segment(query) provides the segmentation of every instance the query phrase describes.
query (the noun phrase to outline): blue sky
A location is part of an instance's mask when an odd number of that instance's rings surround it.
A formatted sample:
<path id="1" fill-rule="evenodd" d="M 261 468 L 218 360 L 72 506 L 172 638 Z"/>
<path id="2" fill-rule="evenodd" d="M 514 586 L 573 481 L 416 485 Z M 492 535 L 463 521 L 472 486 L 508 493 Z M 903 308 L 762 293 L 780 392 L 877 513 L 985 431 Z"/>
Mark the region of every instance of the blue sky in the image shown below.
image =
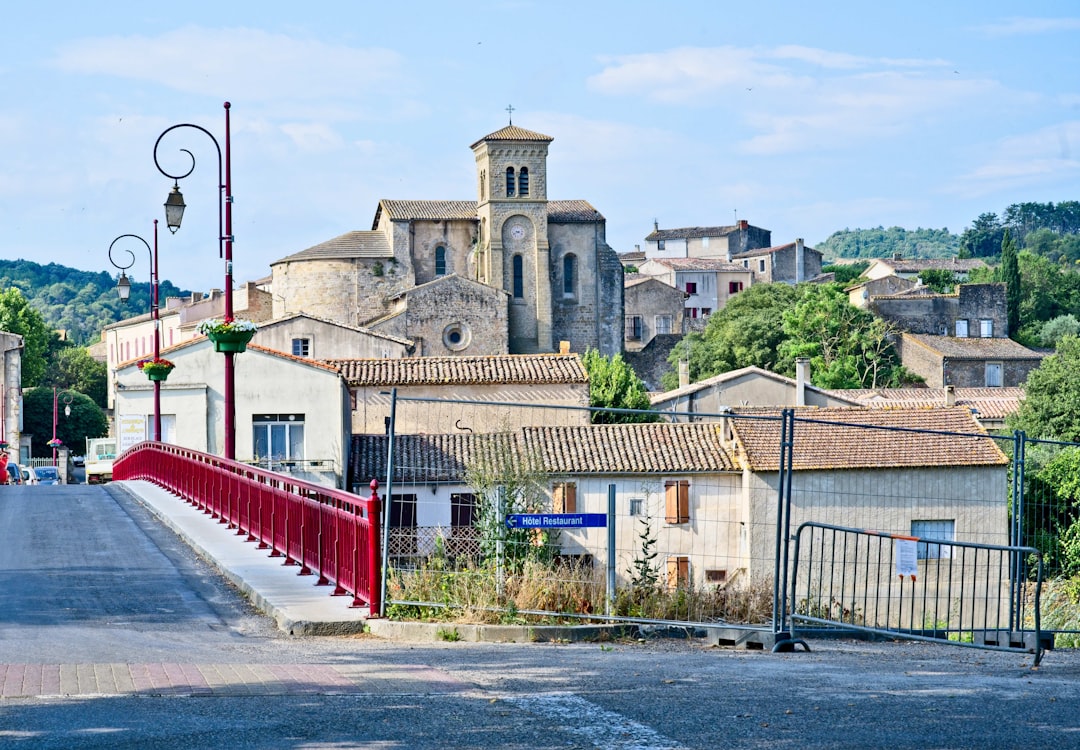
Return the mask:
<path id="1" fill-rule="evenodd" d="M 589 2 L 477 0 L 467 3 L 288 2 L 82 3 L 40 1 L 7 7 L 0 33 L 0 256 L 112 272 L 105 252 L 114 237 L 131 232 L 149 238 L 171 183 L 153 166 L 153 142 L 171 124 L 195 122 L 224 140 L 223 101 L 231 101 L 235 250 L 234 277 L 239 281 L 267 276 L 270 262 L 348 231 L 370 228 L 379 199 L 474 199 L 475 177 L 470 143 L 506 124 L 510 104 L 515 124 L 553 136 L 549 157 L 549 199 L 588 199 L 607 219 L 607 242 L 619 252 L 632 250 L 653 227 L 730 225 L 737 217 L 771 230 L 776 245 L 801 237 L 815 245 L 837 229 L 888 226 L 946 228 L 959 233 L 981 213 L 1025 201 L 1080 200 L 1080 8 L 1073 2 L 755 2 Z M 162 156 L 188 148 L 196 155 L 195 172 L 181 185 L 189 208 L 180 233 L 159 235 L 161 277 L 193 290 L 222 286 L 225 271 L 217 256 L 216 153 L 209 138 L 191 133 L 163 145 Z M 137 281 L 148 279 L 149 261 L 139 258 L 132 270 Z"/>

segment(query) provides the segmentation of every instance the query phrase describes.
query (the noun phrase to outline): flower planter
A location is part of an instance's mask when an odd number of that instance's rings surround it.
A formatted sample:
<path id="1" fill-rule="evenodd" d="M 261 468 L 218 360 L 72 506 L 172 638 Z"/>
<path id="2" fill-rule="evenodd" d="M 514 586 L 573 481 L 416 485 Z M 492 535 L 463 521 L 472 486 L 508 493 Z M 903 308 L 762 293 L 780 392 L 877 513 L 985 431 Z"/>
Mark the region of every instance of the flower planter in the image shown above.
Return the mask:
<path id="1" fill-rule="evenodd" d="M 255 332 L 250 331 L 228 331 L 208 332 L 207 336 L 214 343 L 215 351 L 220 352 L 233 352 L 235 353 L 244 352 L 248 343 L 252 338 Z"/>
<path id="2" fill-rule="evenodd" d="M 172 369 L 160 368 L 156 369 L 144 368 L 144 371 L 150 381 L 165 381 L 170 373 Z"/>

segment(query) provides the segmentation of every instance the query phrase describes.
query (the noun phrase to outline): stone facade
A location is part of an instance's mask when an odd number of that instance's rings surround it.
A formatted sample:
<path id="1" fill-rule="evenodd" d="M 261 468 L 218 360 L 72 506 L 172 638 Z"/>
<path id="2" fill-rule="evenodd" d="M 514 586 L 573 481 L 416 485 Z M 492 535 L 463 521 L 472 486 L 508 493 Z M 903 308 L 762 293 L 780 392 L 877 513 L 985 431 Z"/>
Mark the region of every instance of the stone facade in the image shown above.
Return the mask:
<path id="1" fill-rule="evenodd" d="M 681 334 L 685 308 L 686 293 L 659 279 L 639 274 L 627 274 L 624 284 L 625 290 L 624 306 L 626 323 L 624 334 L 624 348 L 627 353 L 642 350 L 658 335 L 669 334 Z"/>
<path id="2" fill-rule="evenodd" d="M 18 461 L 22 460 L 19 449 L 21 440 L 20 425 L 22 421 L 22 399 L 21 358 L 23 346 L 23 337 L 14 333 L 0 332 L 0 348 L 3 358 L 2 368 L 0 375 L 2 379 L 3 397 L 2 401 L 3 417 L 3 431 L 0 438 L 9 443 L 8 453 Z"/>
<path id="3" fill-rule="evenodd" d="M 869 295 L 869 307 L 877 315 L 896 324 L 902 329 L 913 333 L 935 335 L 958 336 L 957 321 L 964 321 L 966 329 L 964 337 L 1006 338 L 1010 335 L 1007 326 L 1006 285 L 1002 283 L 989 284 L 960 284 L 954 294 L 909 293 L 892 295 Z"/>
<path id="4" fill-rule="evenodd" d="M 822 262 L 822 253 L 805 245 L 802 239 L 798 239 L 794 242 L 760 250 L 753 250 L 733 255 L 731 260 L 740 263 L 755 274 L 755 283 L 764 282 L 771 283 L 780 282 L 793 284 L 814 279 L 821 274 Z"/>
<path id="5" fill-rule="evenodd" d="M 373 330 L 401 337 L 409 334 L 416 356 L 453 356 L 465 350 L 474 355 L 490 355 L 507 353 L 508 345 L 507 297 L 505 292 L 455 275 L 445 276 L 403 292 L 394 301 L 394 311 L 388 316 L 371 324 Z"/>
<path id="6" fill-rule="evenodd" d="M 1006 338 L 966 338 L 904 333 L 900 341 L 900 352 L 903 365 L 924 378 L 928 387 L 939 388 L 950 386 L 967 388 L 980 387 L 1020 387 L 1029 373 L 1041 363 L 1042 355 Z"/>
<path id="7" fill-rule="evenodd" d="M 605 218 L 585 201 L 548 201 L 547 149 L 553 138 L 510 125 L 473 143 L 478 190 L 475 201 L 380 201 L 371 230 L 351 232 L 272 263 L 275 313 L 304 312 L 350 325 L 376 326 L 408 339 L 424 338 L 426 350 L 435 351 L 452 319 L 437 320 L 426 313 L 402 316 L 402 309 L 431 297 L 406 292 L 452 274 L 504 293 L 505 314 L 491 318 L 490 296 L 467 295 L 459 304 L 478 302 L 480 307 L 471 311 L 453 308 L 454 317 L 476 321 L 484 316 L 497 326 L 506 318 L 505 353 L 552 352 L 565 340 L 575 353 L 594 348 L 608 355 L 622 351 L 623 302 L 622 267 L 615 252 L 605 243 Z M 490 353 L 503 337 L 472 336 L 467 347 L 451 350 L 458 356 Z"/>
<path id="8" fill-rule="evenodd" d="M 416 348 L 413 342 L 399 337 L 363 328 L 356 328 L 321 319 L 305 314 L 294 314 L 260 325 L 252 340 L 254 344 L 276 351 L 310 359 L 374 358 L 382 357 L 393 358 L 412 356 Z"/>

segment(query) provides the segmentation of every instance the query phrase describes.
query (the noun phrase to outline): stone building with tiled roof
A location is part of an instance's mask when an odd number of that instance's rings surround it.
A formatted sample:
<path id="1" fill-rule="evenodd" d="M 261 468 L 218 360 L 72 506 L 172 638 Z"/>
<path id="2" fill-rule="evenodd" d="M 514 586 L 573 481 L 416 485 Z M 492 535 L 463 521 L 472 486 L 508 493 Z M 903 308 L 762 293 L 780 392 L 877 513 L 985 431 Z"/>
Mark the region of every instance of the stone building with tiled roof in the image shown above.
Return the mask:
<path id="1" fill-rule="evenodd" d="M 578 354 L 536 354 L 522 355 L 434 357 L 384 359 L 328 360 L 328 364 L 340 371 L 351 391 L 353 433 L 378 434 L 386 431 L 394 393 L 397 397 L 395 412 L 395 429 L 399 434 L 422 433 L 492 433 L 532 424 L 589 424 L 589 388 L 587 374 Z"/>
<path id="2" fill-rule="evenodd" d="M 806 245 L 801 238 L 791 243 L 746 251 L 731 256 L 731 260 L 753 272 L 755 282 L 796 284 L 801 282 L 818 280 L 822 272 L 822 253 Z"/>
<path id="3" fill-rule="evenodd" d="M 555 351 L 564 340 L 575 353 L 594 348 L 607 355 L 622 352 L 623 314 L 622 268 L 617 255 L 605 242 L 605 219 L 587 200 L 548 200 L 547 151 L 552 138 L 511 124 L 472 143 L 476 164 L 476 200 L 380 200 L 370 230 L 349 232 L 271 263 L 275 313 L 302 311 L 349 325 L 381 330 L 417 342 L 416 356 L 459 356 L 496 353 L 539 353 Z M 444 285 L 428 294 L 411 294 L 412 290 L 453 275 L 489 289 L 490 294 L 460 285 Z"/>
<path id="4" fill-rule="evenodd" d="M 1019 387 L 988 388 L 984 387 L 956 388 L 950 386 L 945 388 L 906 387 L 894 388 L 829 390 L 830 394 L 853 400 L 866 407 L 877 409 L 963 407 L 968 408 L 982 427 L 989 431 L 1004 430 L 1006 418 L 1018 411 L 1024 395 L 1023 389 Z"/>
<path id="5" fill-rule="evenodd" d="M 870 279 L 876 279 L 891 275 L 912 279 L 918 277 L 919 273 L 925 270 L 947 270 L 953 272 L 958 282 L 964 281 L 972 270 L 986 268 L 987 264 L 982 259 L 938 258 L 931 259 L 921 258 L 904 258 L 898 254 L 890 258 L 871 259 L 869 267 L 861 274 L 861 278 Z"/>
<path id="6" fill-rule="evenodd" d="M 1007 338 L 997 337 L 978 337 L 940 336 L 910 333 L 903 333 L 899 346 L 903 365 L 925 379 L 927 386 L 934 388 L 953 386 L 960 388 L 1003 387 L 1017 387 L 1022 385 L 1031 371 L 1040 365 L 1043 355 Z"/>
<path id="7" fill-rule="evenodd" d="M 525 426 L 499 434 L 396 435 L 394 444 L 395 464 L 390 502 L 392 547 L 404 558 L 429 554 L 438 535 L 449 549 L 463 550 L 476 541 L 479 492 L 468 483 L 469 466 L 499 456 L 504 463 L 537 467 L 545 498 L 533 497 L 531 512 L 608 514 L 613 490 L 616 575 L 624 577 L 639 549 L 643 524 L 650 528 L 661 578 L 670 584 L 731 585 L 769 580 L 774 570 L 782 427 L 779 409 L 737 409 L 718 422 Z M 796 409 L 792 436 L 791 531 L 807 520 L 910 535 L 930 525 L 945 540 L 1003 543 L 1008 538 L 1006 457 L 965 408 L 889 410 L 811 407 Z M 354 435 L 351 480 L 356 487 L 386 476 L 389 440 L 385 435 Z M 560 554 L 604 560 L 609 548 L 606 528 L 563 529 L 558 538 Z"/>
<path id="8" fill-rule="evenodd" d="M 661 229 L 658 222 L 654 222 L 654 230 L 645 237 L 644 255 L 650 259 L 696 258 L 716 258 L 728 260 L 735 254 L 755 248 L 768 247 L 771 243 L 771 231 L 752 226 L 745 220 L 740 220 L 736 224 L 727 226 L 689 227 Z"/>

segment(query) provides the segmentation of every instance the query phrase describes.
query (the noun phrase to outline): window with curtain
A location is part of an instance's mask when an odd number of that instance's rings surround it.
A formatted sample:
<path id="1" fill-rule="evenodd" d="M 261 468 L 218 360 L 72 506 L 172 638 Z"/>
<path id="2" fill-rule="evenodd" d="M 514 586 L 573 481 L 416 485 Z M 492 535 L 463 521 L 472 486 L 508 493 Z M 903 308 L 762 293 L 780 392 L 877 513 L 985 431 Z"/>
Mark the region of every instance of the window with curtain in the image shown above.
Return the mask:
<path id="1" fill-rule="evenodd" d="M 261 414 L 253 416 L 253 458 L 259 461 L 286 461 L 303 460 L 305 456 L 304 447 L 304 414 Z"/>

